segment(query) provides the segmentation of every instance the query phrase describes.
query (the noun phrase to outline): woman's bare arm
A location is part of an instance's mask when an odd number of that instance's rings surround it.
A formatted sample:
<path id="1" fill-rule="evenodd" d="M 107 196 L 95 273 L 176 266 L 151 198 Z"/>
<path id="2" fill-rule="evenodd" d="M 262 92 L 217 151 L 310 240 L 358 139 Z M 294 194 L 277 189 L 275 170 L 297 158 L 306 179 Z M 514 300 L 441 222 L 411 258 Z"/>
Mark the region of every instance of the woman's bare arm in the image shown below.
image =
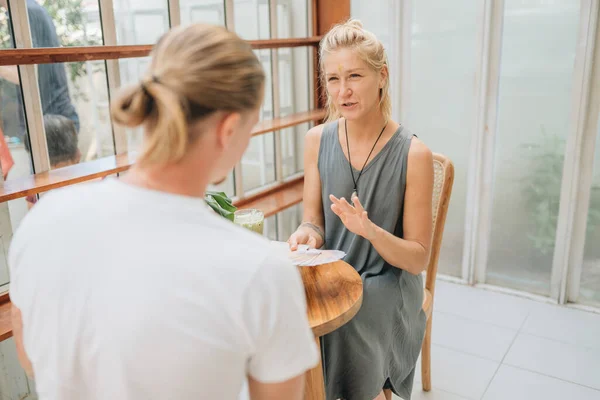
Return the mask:
<path id="1" fill-rule="evenodd" d="M 309 130 L 305 137 L 304 162 L 303 216 L 303 223 L 290 238 L 289 241 L 292 251 L 296 249 L 298 244 L 307 244 L 312 247 L 319 248 L 324 244 L 324 230 L 323 209 L 321 195 L 321 184 L 318 166 L 318 157 L 321 138 L 323 129 L 323 125 L 319 125 Z"/>

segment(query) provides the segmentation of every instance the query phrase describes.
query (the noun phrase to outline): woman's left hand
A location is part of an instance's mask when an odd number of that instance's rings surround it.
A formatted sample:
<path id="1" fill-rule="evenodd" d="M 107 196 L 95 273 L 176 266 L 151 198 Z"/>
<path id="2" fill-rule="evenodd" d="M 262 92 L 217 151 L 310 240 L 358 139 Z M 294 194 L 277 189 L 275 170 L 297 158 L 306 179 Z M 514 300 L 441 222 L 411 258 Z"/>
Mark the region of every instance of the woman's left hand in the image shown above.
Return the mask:
<path id="1" fill-rule="evenodd" d="M 341 220 L 348 230 L 371 241 L 375 237 L 376 231 L 376 226 L 368 217 L 367 211 L 365 211 L 357 196 L 353 196 L 352 200 L 353 205 L 349 204 L 345 198 L 338 199 L 334 196 L 330 194 L 330 199 L 332 202 L 331 209 Z"/>

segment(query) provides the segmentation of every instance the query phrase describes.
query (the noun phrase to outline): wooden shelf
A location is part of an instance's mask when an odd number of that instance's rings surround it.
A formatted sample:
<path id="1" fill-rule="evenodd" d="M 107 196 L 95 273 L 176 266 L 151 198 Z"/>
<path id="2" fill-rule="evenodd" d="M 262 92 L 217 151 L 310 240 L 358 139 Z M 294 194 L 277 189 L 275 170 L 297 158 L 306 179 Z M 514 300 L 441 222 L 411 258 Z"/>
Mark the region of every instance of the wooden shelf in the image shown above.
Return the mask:
<path id="1" fill-rule="evenodd" d="M 279 130 L 307 122 L 315 121 L 319 121 L 325 118 L 326 114 L 325 110 L 320 109 L 306 112 L 302 112 L 271 120 L 260 121 L 253 129 L 252 136 L 257 136 L 262 134 Z"/>
<path id="2" fill-rule="evenodd" d="M 130 153 L 117 156 L 111 156 L 71 166 L 37 174 L 18 179 L 6 181 L 0 185 L 0 203 L 62 187 L 111 175 L 125 171 L 131 167 L 135 161 L 135 154 Z M 317 121 L 323 118 L 325 114 L 325 110 L 314 110 L 267 121 L 261 121 L 253 130 L 252 136 L 278 130 L 310 121 Z"/>
<path id="3" fill-rule="evenodd" d="M 24 178 L 6 181 L 0 185 L 0 203 L 15 199 L 82 182 L 115 174 L 129 169 L 135 160 L 135 154 L 122 154 L 124 155 L 111 156 L 62 168 L 28 176 Z"/>
<path id="4" fill-rule="evenodd" d="M 20 65 L 53 63 L 74 62 L 128 58 L 134 58 L 145 57 L 149 55 L 154 45 L 121 45 L 119 46 L 97 46 L 75 47 L 42 48 L 22 49 L 11 49 L 1 50 L 0 65 Z M 270 49 L 287 48 L 311 46 L 318 46 L 322 36 L 313 36 L 315 37 L 283 39 L 254 40 L 248 41 L 254 49 Z"/>
<path id="5" fill-rule="evenodd" d="M 11 305 L 8 293 L 3 293 L 5 294 L 0 294 L 0 342 L 9 338 L 12 336 L 11 311 Z"/>
<path id="6" fill-rule="evenodd" d="M 261 210 L 264 213 L 265 217 L 269 217 L 301 202 L 303 198 L 303 190 L 304 176 L 274 187 L 273 188 L 250 197 L 240 199 L 235 202 L 235 206 L 241 209 L 254 208 Z"/>

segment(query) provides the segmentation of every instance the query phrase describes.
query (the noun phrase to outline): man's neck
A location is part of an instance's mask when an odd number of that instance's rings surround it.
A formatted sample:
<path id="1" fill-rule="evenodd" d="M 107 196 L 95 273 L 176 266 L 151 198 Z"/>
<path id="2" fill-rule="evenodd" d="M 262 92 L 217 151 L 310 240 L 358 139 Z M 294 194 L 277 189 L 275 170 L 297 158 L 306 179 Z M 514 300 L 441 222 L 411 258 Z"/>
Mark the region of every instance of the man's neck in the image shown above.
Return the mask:
<path id="1" fill-rule="evenodd" d="M 206 173 L 202 173 L 202 168 L 200 171 L 191 169 L 179 164 L 172 164 L 163 166 L 150 166 L 146 167 L 140 166 L 134 166 L 123 179 L 127 183 L 153 190 L 161 191 L 169 193 L 194 197 L 204 198 L 209 179 Z"/>

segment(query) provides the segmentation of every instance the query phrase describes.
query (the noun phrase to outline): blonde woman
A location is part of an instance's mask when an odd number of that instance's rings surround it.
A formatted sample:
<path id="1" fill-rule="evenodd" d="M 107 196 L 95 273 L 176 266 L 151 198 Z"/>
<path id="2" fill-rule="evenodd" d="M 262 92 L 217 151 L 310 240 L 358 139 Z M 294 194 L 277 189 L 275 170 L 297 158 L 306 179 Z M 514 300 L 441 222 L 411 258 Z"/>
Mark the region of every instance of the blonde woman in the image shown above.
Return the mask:
<path id="1" fill-rule="evenodd" d="M 304 373 L 318 362 L 318 352 L 307 319 L 304 292 L 299 273 L 284 256 L 273 254 L 267 240 L 216 215 L 203 201 L 207 184 L 222 180 L 240 159 L 249 142 L 263 96 L 265 75 L 249 44 L 222 27 L 192 25 L 171 30 L 155 46 L 149 71 L 142 81 L 126 89 L 112 104 L 113 120 L 129 127 L 144 126 L 145 144 L 134 168 L 123 178 L 57 190 L 46 195 L 26 217 L 13 240 L 9 257 L 14 330 L 21 361 L 35 380 L 40 399 L 91 400 L 236 399 L 246 379 L 251 400 L 302 399 Z"/>
<path id="2" fill-rule="evenodd" d="M 357 315 L 345 325 L 322 339 L 323 357 L 327 399 L 364 400 L 390 400 L 393 392 L 406 400 L 410 399 L 416 363 L 424 334 L 426 319 L 422 310 L 423 290 L 421 274 L 428 262 L 432 235 L 432 216 L 433 164 L 431 151 L 405 127 L 391 119 L 389 72 L 384 48 L 378 39 L 354 19 L 333 28 L 322 40 L 320 50 L 323 85 L 327 88 L 328 116 L 327 123 L 310 129 L 305 140 L 304 222 L 288 240 L 293 250 L 300 244 L 346 251 L 347 262 L 356 268 L 364 282 L 364 294 L 362 306 Z"/>

